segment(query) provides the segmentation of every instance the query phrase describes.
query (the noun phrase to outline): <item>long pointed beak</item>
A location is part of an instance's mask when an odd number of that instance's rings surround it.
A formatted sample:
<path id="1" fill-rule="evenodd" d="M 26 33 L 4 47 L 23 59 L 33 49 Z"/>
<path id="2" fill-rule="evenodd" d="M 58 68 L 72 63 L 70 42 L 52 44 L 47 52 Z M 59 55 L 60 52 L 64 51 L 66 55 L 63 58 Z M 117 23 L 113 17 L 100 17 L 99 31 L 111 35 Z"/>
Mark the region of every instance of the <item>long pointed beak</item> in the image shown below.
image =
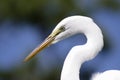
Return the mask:
<path id="1" fill-rule="evenodd" d="M 41 51 L 47 47 L 54 41 L 55 37 L 56 36 L 52 36 L 52 34 L 46 38 L 43 42 L 42 44 L 41 42 L 41 45 L 34 49 L 24 60 L 24 62 L 27 62 L 29 60 Z"/>
<path id="2" fill-rule="evenodd" d="M 62 29 L 55 29 L 57 30 L 53 30 L 53 32 L 43 41 L 44 42 L 40 44 L 42 45 L 40 45 L 31 52 L 24 60 L 24 62 L 27 62 L 29 60 L 41 51 L 47 47 L 52 44 L 53 41 L 55 41 L 56 36 L 64 30 Z"/>

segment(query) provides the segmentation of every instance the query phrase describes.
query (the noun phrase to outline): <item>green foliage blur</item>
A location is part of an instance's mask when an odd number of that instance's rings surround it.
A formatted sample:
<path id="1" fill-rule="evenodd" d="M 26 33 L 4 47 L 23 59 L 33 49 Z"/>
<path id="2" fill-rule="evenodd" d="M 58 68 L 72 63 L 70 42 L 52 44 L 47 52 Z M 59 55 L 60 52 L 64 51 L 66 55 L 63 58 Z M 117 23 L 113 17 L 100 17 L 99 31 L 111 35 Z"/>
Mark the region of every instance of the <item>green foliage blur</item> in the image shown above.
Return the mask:
<path id="1" fill-rule="evenodd" d="M 75 15 L 80 15 L 91 16 L 91 14 L 95 12 L 97 9 L 106 8 L 110 10 L 117 11 L 120 9 L 120 5 L 117 0 L 80 0 L 0 0 L 0 22 L 4 21 L 4 20 L 8 19 L 12 20 L 16 22 L 22 21 L 27 22 L 34 24 L 39 24 L 45 26 L 42 28 L 47 28 L 52 26 L 56 24 L 62 19 L 68 16 Z M 38 66 L 37 60 L 33 60 L 33 62 L 27 63 L 24 64 L 26 65 L 20 65 L 22 66 L 13 69 L 9 71 L 0 71 L 0 80 L 60 80 L 60 74 L 61 68 L 55 67 L 47 74 L 45 73 L 47 72 L 42 71 L 42 66 L 38 68 L 37 64 Z M 88 80 L 87 78 L 86 80 Z"/>
<path id="2" fill-rule="evenodd" d="M 89 15 L 98 9 L 102 8 L 106 8 L 117 11 L 117 9 L 118 11 L 120 6 L 117 0 L 95 0 L 97 1 L 92 0 L 90 3 L 88 0 L 57 0 L 0 0 L 0 19 L 1 21 L 7 19 L 11 19 L 17 21 L 15 20 L 22 21 L 26 21 L 34 23 L 39 23 L 45 25 L 45 26 L 52 25 L 58 22 L 65 17 L 72 15 L 78 14 L 83 15 Z M 86 3 L 88 4 L 85 4 Z"/>

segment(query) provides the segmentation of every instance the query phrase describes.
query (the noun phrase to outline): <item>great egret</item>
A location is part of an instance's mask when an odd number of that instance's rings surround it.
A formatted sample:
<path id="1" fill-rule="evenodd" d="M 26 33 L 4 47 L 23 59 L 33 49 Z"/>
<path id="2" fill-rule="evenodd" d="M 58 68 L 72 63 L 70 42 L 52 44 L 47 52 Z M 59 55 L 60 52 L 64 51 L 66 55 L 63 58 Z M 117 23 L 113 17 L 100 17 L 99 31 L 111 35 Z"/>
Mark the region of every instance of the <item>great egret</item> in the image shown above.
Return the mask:
<path id="1" fill-rule="evenodd" d="M 67 18 L 66 18 L 61 21 L 55 28 L 51 34 L 47 37 L 43 43 L 34 50 L 31 53 L 31 54 L 26 57 L 24 61 L 27 61 L 37 54 L 39 52 L 48 46 L 64 39 L 73 35 L 77 34 L 82 33 L 86 36 L 87 40 L 86 44 L 82 45 L 78 45 L 73 47 L 68 54 L 65 60 L 61 75 L 61 80 L 80 80 L 79 77 L 79 71 L 82 64 L 83 63 L 86 61 L 93 59 L 98 53 L 102 48 L 104 44 L 103 37 L 101 30 L 94 22 L 91 18 L 83 16 L 72 16 Z M 98 74 L 93 76 L 91 79 L 92 80 L 120 80 L 120 71 L 116 70 L 109 70 L 102 73 L 98 73 Z"/>

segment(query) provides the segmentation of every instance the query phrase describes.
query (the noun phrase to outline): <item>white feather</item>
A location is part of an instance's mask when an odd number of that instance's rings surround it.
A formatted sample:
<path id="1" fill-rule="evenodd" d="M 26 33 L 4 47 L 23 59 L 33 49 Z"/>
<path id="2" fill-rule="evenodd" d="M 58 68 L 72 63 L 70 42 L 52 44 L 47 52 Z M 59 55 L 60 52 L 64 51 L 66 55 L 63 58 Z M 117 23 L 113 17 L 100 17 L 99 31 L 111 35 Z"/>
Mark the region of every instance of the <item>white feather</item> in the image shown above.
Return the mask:
<path id="1" fill-rule="evenodd" d="M 103 47 L 104 43 L 103 39 L 103 35 L 101 30 L 91 18 L 83 16 L 72 16 L 67 18 L 66 18 L 61 21 L 55 28 L 53 31 L 53 32 L 61 27 L 65 27 L 65 31 L 56 36 L 55 41 L 56 42 L 60 41 L 60 40 L 64 39 L 73 35 L 82 33 L 86 36 L 87 40 L 86 44 L 82 45 L 75 46 L 71 49 L 66 58 L 64 63 L 61 75 L 61 80 L 80 80 L 79 78 L 79 74 L 80 68 L 83 62 L 84 64 L 84 62 L 92 59 L 100 52 Z M 99 73 L 93 76 L 91 80 L 120 80 L 120 71 L 116 70 L 109 70 L 111 71 L 102 72 L 104 73 Z"/>
<path id="2" fill-rule="evenodd" d="M 109 70 L 107 71 L 106 71 L 102 73 L 97 73 L 92 76 L 91 80 L 120 80 L 120 71 L 116 70 Z"/>

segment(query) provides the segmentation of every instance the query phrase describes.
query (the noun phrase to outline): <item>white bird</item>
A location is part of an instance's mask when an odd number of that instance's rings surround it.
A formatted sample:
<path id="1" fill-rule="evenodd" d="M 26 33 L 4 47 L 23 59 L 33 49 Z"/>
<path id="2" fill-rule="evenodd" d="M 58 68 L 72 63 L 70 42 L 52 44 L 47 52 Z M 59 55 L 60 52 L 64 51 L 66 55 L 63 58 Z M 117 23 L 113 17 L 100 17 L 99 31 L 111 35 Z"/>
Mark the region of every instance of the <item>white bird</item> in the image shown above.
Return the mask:
<path id="1" fill-rule="evenodd" d="M 61 21 L 55 28 L 51 34 L 47 37 L 43 43 L 31 52 L 31 54 L 26 57 L 24 61 L 27 61 L 37 54 L 39 52 L 48 46 L 55 43 L 60 41 L 64 39 L 73 35 L 82 33 L 86 36 L 87 40 L 87 42 L 83 45 L 78 45 L 73 47 L 68 54 L 65 60 L 61 74 L 61 80 L 80 80 L 79 77 L 79 73 L 82 63 L 84 63 L 84 62 L 92 59 L 100 52 L 103 47 L 104 43 L 103 39 L 103 35 L 100 28 L 99 28 L 91 18 L 83 16 L 73 16 L 66 18 Z M 120 71 L 118 70 L 109 70 L 102 73 L 99 73 L 95 75 L 94 74 L 91 80 L 120 80 Z"/>

